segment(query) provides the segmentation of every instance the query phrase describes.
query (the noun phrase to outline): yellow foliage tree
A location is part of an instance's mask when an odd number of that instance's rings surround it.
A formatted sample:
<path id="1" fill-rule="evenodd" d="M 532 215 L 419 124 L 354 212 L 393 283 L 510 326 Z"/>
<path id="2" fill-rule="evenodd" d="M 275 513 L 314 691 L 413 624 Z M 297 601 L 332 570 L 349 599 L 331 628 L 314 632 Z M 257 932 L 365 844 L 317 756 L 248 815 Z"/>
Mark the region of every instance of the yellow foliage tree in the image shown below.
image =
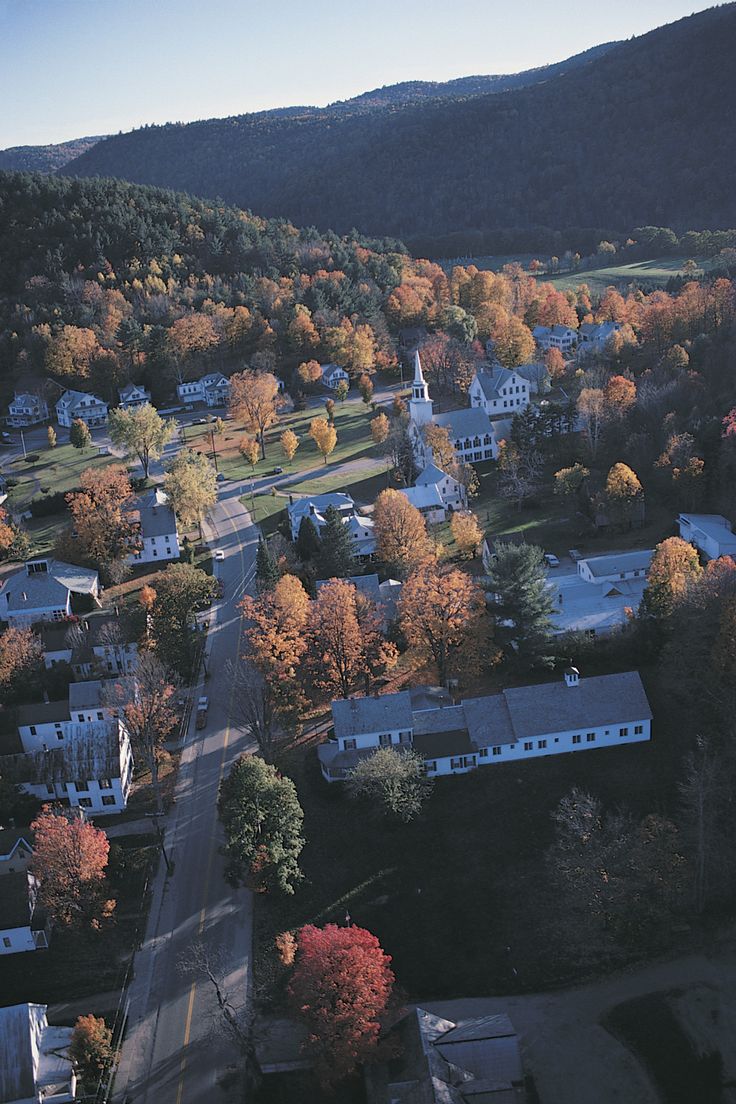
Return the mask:
<path id="1" fill-rule="evenodd" d="M 311 420 L 309 434 L 315 443 L 318 449 L 323 456 L 326 465 L 328 462 L 328 458 L 335 448 L 337 441 L 337 432 L 333 423 L 322 417 Z"/>

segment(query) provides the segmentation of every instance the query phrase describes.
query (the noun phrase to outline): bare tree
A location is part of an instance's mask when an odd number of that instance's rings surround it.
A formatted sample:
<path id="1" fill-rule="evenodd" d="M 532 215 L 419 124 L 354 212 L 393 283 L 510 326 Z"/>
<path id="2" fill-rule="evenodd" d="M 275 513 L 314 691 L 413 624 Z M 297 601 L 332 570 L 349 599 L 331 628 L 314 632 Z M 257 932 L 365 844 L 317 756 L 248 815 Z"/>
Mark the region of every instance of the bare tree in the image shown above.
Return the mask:
<path id="1" fill-rule="evenodd" d="M 277 729 L 277 710 L 275 700 L 267 681 L 261 674 L 247 655 L 242 655 L 237 663 L 229 662 L 227 666 L 227 676 L 233 688 L 233 701 L 237 726 L 249 732 L 256 741 L 260 754 L 266 762 L 273 763 L 278 744 Z"/>
<path id="2" fill-rule="evenodd" d="M 695 907 L 698 913 L 702 912 L 708 902 L 712 886 L 716 883 L 721 884 L 723 871 L 729 860 L 731 848 L 721 826 L 726 804 L 731 799 L 728 776 L 721 758 L 712 748 L 707 738 L 698 738 L 696 751 L 688 756 L 685 762 L 685 776 L 679 787 L 685 822 L 684 827 L 690 843 L 693 874 L 693 891 Z"/>

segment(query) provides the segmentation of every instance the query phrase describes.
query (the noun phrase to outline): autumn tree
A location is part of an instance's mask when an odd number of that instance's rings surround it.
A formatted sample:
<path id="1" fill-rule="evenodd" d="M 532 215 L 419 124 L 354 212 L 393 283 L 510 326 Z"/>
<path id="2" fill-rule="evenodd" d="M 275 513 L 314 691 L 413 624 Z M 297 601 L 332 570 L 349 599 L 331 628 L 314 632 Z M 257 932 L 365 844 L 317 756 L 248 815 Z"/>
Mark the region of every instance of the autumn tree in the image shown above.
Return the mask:
<path id="1" fill-rule="evenodd" d="M 456 463 L 457 455 L 447 427 L 429 423 L 421 429 L 425 444 L 431 450 L 433 461 L 441 470 L 449 474 Z"/>
<path id="2" fill-rule="evenodd" d="M 134 543 L 134 526 L 130 515 L 133 493 L 129 478 L 124 468 L 113 465 L 107 467 L 85 469 L 80 476 L 80 490 L 69 493 L 65 498 L 72 517 L 73 543 L 83 561 L 91 563 L 109 579 L 129 554 Z"/>
<path id="3" fill-rule="evenodd" d="M 336 397 L 340 402 L 344 402 L 349 392 L 349 383 L 343 379 L 339 381 L 339 382 L 335 390 Z"/>
<path id="4" fill-rule="evenodd" d="M 300 580 L 294 575 L 287 574 L 282 576 L 271 591 L 264 592 L 255 599 L 247 596 L 240 605 L 244 615 L 250 623 L 245 633 L 247 656 L 263 677 L 272 696 L 269 708 L 278 724 L 285 729 L 295 726 L 298 722 L 302 702 L 297 677 L 302 659 L 307 646 L 306 631 L 310 605 L 308 596 Z"/>
<path id="5" fill-rule="evenodd" d="M 330 423 L 334 423 L 335 411 L 335 400 L 329 397 L 325 399 L 324 405 L 327 415 L 328 420 Z"/>
<path id="6" fill-rule="evenodd" d="M 290 429 L 286 429 L 281 435 L 280 440 L 281 448 L 284 456 L 288 463 L 292 462 L 300 443 L 298 436 Z"/>
<path id="7" fill-rule="evenodd" d="M 226 838 L 225 851 L 228 875 L 238 882 L 250 882 L 260 889 L 277 889 L 291 895 L 303 877 L 299 865 L 299 857 L 305 842 L 302 833 L 304 816 L 293 781 L 279 774 L 274 767 L 256 755 L 242 755 L 236 760 L 220 787 L 218 807 Z"/>
<path id="8" fill-rule="evenodd" d="M 570 467 L 561 469 L 554 473 L 554 494 L 569 499 L 575 498 L 590 475 L 589 469 L 577 461 Z"/>
<path id="9" fill-rule="evenodd" d="M 567 365 L 562 352 L 556 348 L 551 348 L 544 354 L 544 361 L 551 380 L 554 383 L 558 382 L 565 374 Z"/>
<path id="10" fill-rule="evenodd" d="M 372 380 L 369 376 L 364 374 L 359 377 L 358 382 L 358 390 L 361 395 L 363 403 L 367 406 L 370 405 L 372 399 L 374 388 Z"/>
<path id="11" fill-rule="evenodd" d="M 433 780 L 427 775 L 425 761 L 421 755 L 409 748 L 384 747 L 376 749 L 372 754 L 362 759 L 350 772 L 347 779 L 348 791 L 352 797 L 364 800 L 370 810 L 379 810 L 386 816 L 407 823 L 419 815 L 433 788 Z"/>
<path id="12" fill-rule="evenodd" d="M 319 452 L 323 455 L 324 463 L 328 464 L 328 458 L 335 448 L 337 441 L 337 432 L 333 424 L 325 418 L 314 418 L 310 423 L 309 435 L 315 443 Z"/>
<path id="13" fill-rule="evenodd" d="M 577 411 L 582 427 L 583 434 L 588 446 L 591 457 L 595 459 L 598 451 L 605 421 L 606 407 L 604 393 L 601 389 L 591 388 L 583 388 L 580 393 L 577 403 Z"/>
<path id="14" fill-rule="evenodd" d="M 179 375 L 181 379 L 181 368 L 198 358 L 205 357 L 218 343 L 219 339 L 213 319 L 202 312 L 192 312 L 176 320 L 168 331 L 168 345 L 180 369 Z"/>
<path id="15" fill-rule="evenodd" d="M 68 1051 L 76 1072 L 87 1092 L 92 1095 L 96 1093 L 114 1058 L 114 1049 L 112 1043 L 112 1031 L 107 1026 L 104 1019 L 90 1014 L 78 1016 L 73 1029 Z"/>
<path id="16" fill-rule="evenodd" d="M 0 635 L 0 694 L 5 704 L 27 693 L 33 684 L 38 682 L 43 668 L 44 649 L 41 639 L 28 627 L 19 628 L 11 626 Z"/>
<path id="17" fill-rule="evenodd" d="M 374 528 L 379 556 L 390 570 L 405 578 L 414 567 L 435 555 L 433 544 L 428 536 L 424 520 L 420 512 L 399 491 L 388 489 L 381 492 L 376 500 L 374 512 Z"/>
<path id="18" fill-rule="evenodd" d="M 381 1028 L 381 1017 L 385 1014 L 393 989 L 394 977 L 390 967 L 390 957 L 383 952 L 376 937 L 364 929 L 353 925 L 344 927 L 328 923 L 323 929 L 307 924 L 297 934 L 298 950 L 295 967 L 288 989 L 289 1000 L 294 1015 L 306 1025 L 308 1040 L 307 1046 L 317 1077 L 323 1085 L 328 1086 L 341 1081 L 375 1053 Z"/>
<path id="19" fill-rule="evenodd" d="M 244 435 L 239 442 L 238 447 L 238 451 L 245 461 L 250 465 L 253 471 L 260 458 L 261 450 L 259 443 L 255 438 L 249 435 Z"/>
<path id="20" fill-rule="evenodd" d="M 320 364 L 317 360 L 312 359 L 299 365 L 297 369 L 297 376 L 302 383 L 309 385 L 314 385 L 321 382 L 322 376 L 322 368 Z"/>
<path id="21" fill-rule="evenodd" d="M 200 539 L 202 536 L 202 522 L 208 511 L 217 501 L 217 485 L 215 468 L 206 456 L 190 449 L 179 451 L 167 467 L 163 487 L 173 509 L 185 526 L 198 525 Z"/>
<path id="22" fill-rule="evenodd" d="M 351 535 L 339 511 L 333 506 L 329 506 L 325 512 L 325 523 L 321 529 L 316 567 L 319 578 L 325 579 L 349 577 L 356 569 L 355 549 Z"/>
<path id="23" fill-rule="evenodd" d="M 190 676 L 197 645 L 197 635 L 191 631 L 195 614 L 215 597 L 216 581 L 203 571 L 187 563 L 175 563 L 155 575 L 151 582 L 156 595 L 150 614 L 151 637 L 158 657 L 166 667 L 175 671 L 184 679 Z"/>
<path id="24" fill-rule="evenodd" d="M 0 555 L 7 553 L 12 547 L 14 539 L 14 527 L 6 510 L 0 507 Z"/>
<path id="25" fill-rule="evenodd" d="M 476 556 L 483 539 L 483 534 L 475 514 L 469 511 L 454 511 L 451 520 L 451 530 L 454 541 L 462 554 L 472 558 Z"/>
<path id="26" fill-rule="evenodd" d="M 379 446 L 384 444 L 388 438 L 390 430 L 390 422 L 387 416 L 383 413 L 379 413 L 371 420 L 370 424 L 371 436 L 374 444 Z"/>
<path id="27" fill-rule="evenodd" d="M 541 455 L 532 443 L 523 449 L 513 441 L 499 441 L 497 458 L 499 471 L 498 489 L 500 495 L 515 502 L 517 509 L 521 509 L 522 503 L 536 493 L 541 478 L 543 461 Z"/>
<path id="28" fill-rule="evenodd" d="M 282 404 L 277 377 L 270 372 L 248 369 L 232 376 L 230 380 L 230 399 L 229 404 L 231 416 L 242 420 L 246 427 L 255 434 L 260 445 L 262 458 L 265 459 L 265 431 L 278 420 L 278 412 Z"/>
<path id="29" fill-rule="evenodd" d="M 404 584 L 399 602 L 399 623 L 407 642 L 420 654 L 432 660 L 436 666 L 440 683 L 445 685 L 449 677 L 461 666 L 472 665 L 473 657 L 478 658 L 481 650 L 480 627 L 485 611 L 484 595 L 477 584 L 464 572 L 457 570 L 443 571 L 435 562 L 427 562 L 416 568 Z"/>
<path id="30" fill-rule="evenodd" d="M 605 487 L 605 494 L 608 507 L 612 515 L 612 519 L 618 523 L 630 528 L 633 514 L 636 508 L 643 500 L 643 490 L 640 482 L 634 471 L 626 464 L 619 462 L 612 467 L 608 474 Z"/>
<path id="31" fill-rule="evenodd" d="M 92 445 L 92 437 L 88 425 L 81 419 L 73 419 L 70 431 L 70 442 L 74 448 L 84 451 Z"/>
<path id="32" fill-rule="evenodd" d="M 494 547 L 494 556 L 489 572 L 491 589 L 496 595 L 494 613 L 496 620 L 496 638 L 499 644 L 506 647 L 509 655 L 517 657 L 522 665 L 532 667 L 550 667 L 555 660 L 551 650 L 553 601 L 548 585 L 542 549 L 534 545 L 499 542 Z"/>
<path id="33" fill-rule="evenodd" d="M 697 550 L 689 543 L 678 537 L 669 537 L 656 546 L 648 574 L 647 586 L 642 599 L 642 612 L 659 619 L 669 617 L 678 603 L 682 600 L 689 584 L 699 578 L 702 572 Z"/>
<path id="34" fill-rule="evenodd" d="M 621 375 L 611 375 L 607 381 L 603 390 L 606 417 L 610 419 L 621 419 L 636 402 L 637 389 L 635 382 Z"/>
<path id="35" fill-rule="evenodd" d="M 53 811 L 47 805 L 30 826 L 34 836 L 34 853 L 29 869 L 40 881 L 40 901 L 52 920 L 65 926 L 99 926 L 100 920 L 111 915 L 116 903 L 108 899 L 105 872 L 108 860 L 109 846 L 106 834 L 70 811 Z"/>
<path id="36" fill-rule="evenodd" d="M 118 408 L 110 411 L 108 422 L 109 434 L 113 443 L 124 448 L 127 458 L 136 457 L 142 466 L 144 478 L 148 479 L 151 461 L 159 459 L 168 443 L 172 440 L 177 430 L 176 422 L 172 419 L 164 420 L 153 406 L 147 403 L 139 407 L 129 410 Z"/>
<path id="37" fill-rule="evenodd" d="M 80 381 L 88 377 L 92 360 L 100 348 L 94 330 L 65 324 L 48 342 L 45 354 L 45 367 L 51 375 L 62 378 L 77 377 Z"/>
<path id="38" fill-rule="evenodd" d="M 51 426 L 47 426 L 47 441 L 49 449 L 54 449 L 57 445 L 57 435 L 55 429 Z"/>
<path id="39" fill-rule="evenodd" d="M 694 438 L 690 433 L 672 433 L 668 438 L 665 447 L 655 464 L 657 471 L 668 474 L 670 481 L 670 489 L 674 492 L 674 496 L 684 509 L 694 509 L 703 488 L 705 464 L 702 458 L 696 455 Z"/>

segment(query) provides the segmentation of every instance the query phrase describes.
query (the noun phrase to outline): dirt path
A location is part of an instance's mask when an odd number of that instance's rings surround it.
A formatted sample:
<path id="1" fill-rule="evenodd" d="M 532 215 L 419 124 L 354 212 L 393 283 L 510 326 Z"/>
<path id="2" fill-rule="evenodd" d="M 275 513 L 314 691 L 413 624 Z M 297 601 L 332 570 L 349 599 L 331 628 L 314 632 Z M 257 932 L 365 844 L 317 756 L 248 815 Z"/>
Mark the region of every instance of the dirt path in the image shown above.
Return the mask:
<path id="1" fill-rule="evenodd" d="M 427 1003 L 427 1009 L 455 1020 L 478 1015 L 506 1012 L 521 1035 L 525 1067 L 534 1077 L 542 1104 L 662 1104 L 647 1072 L 632 1053 L 601 1026 L 599 1020 L 609 1009 L 627 1000 L 648 994 L 676 989 L 692 991 L 680 999 L 679 1021 L 697 1039 L 699 1032 L 690 1021 L 690 1012 L 695 1020 L 703 992 L 708 991 L 724 1023 L 733 1022 L 736 987 L 736 950 L 732 948 L 715 950 L 712 956 L 693 955 L 617 976 L 603 982 L 554 993 L 502 998 L 479 998 Z M 710 1036 L 710 1043 L 722 1049 L 725 1071 L 730 1071 L 736 1062 L 736 1042 L 720 1032 Z"/>

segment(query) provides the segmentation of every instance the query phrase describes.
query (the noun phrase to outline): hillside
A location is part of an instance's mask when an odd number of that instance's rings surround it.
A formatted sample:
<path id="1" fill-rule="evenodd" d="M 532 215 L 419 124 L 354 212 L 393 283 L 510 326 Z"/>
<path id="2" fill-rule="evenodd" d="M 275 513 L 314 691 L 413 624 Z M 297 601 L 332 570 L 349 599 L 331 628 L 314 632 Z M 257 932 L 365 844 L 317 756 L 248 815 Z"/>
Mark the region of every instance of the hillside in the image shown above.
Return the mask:
<path id="1" fill-rule="evenodd" d="M 283 215 L 300 224 L 398 235 L 419 251 L 468 251 L 482 244 L 482 234 L 503 228 L 600 227 L 623 233 L 639 224 L 715 227 L 736 223 L 736 195 L 732 187 L 732 167 L 736 159 L 736 135 L 732 123 L 732 106 L 736 99 L 736 5 L 728 3 L 613 47 L 584 65 L 530 87 L 495 94 L 401 106 L 385 111 L 312 113 L 277 117 L 267 114 L 149 128 L 106 140 L 63 168 L 65 174 L 114 175 L 226 199 L 270 216 Z"/>
<path id="2" fill-rule="evenodd" d="M 29 172 L 33 171 L 46 172 L 55 172 L 69 162 L 85 153 L 96 144 L 104 140 L 106 136 L 89 136 L 62 143 L 38 146 L 18 146 L 0 150 L 0 170 Z"/>

